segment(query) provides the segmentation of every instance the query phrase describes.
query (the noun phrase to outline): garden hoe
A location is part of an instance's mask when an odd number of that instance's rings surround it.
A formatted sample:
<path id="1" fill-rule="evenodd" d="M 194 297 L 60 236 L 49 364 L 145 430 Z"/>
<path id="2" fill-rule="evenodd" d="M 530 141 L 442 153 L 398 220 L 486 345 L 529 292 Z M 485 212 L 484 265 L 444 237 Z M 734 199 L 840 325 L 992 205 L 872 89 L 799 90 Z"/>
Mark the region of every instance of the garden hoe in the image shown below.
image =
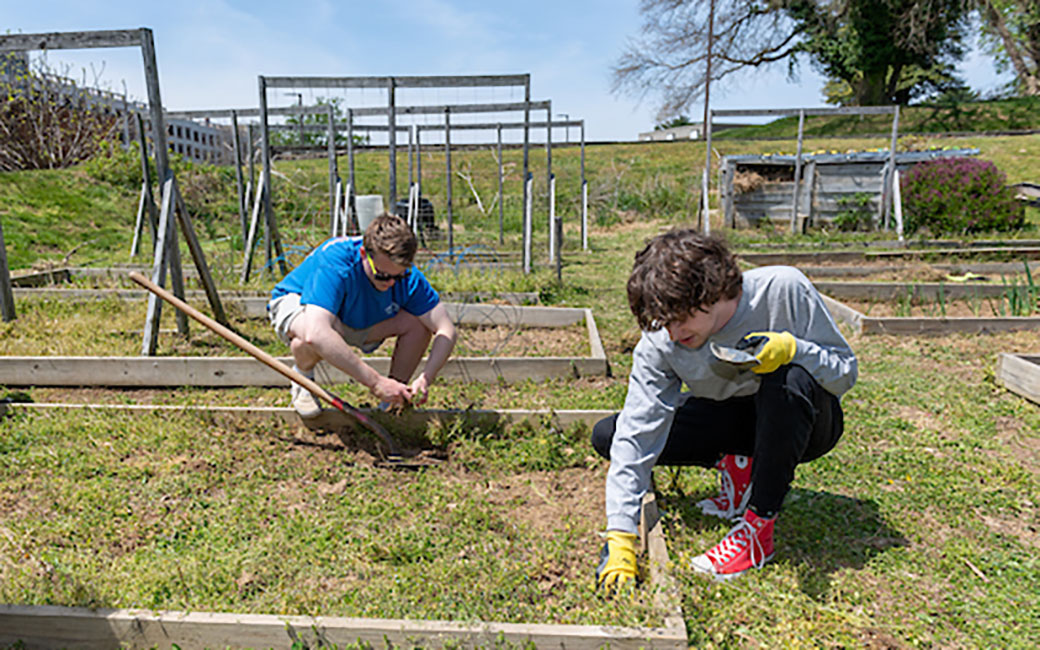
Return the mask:
<path id="1" fill-rule="evenodd" d="M 224 338 L 269 367 L 294 382 L 301 385 L 315 396 L 328 403 L 372 432 L 388 447 L 389 454 L 386 460 L 392 463 L 399 462 L 401 458 L 400 449 L 384 428 L 351 405 L 328 391 L 311 379 L 304 376 L 246 340 L 239 335 L 195 309 L 138 272 L 132 271 L 129 275 L 132 280 L 157 296 L 168 302 L 207 328 Z"/>

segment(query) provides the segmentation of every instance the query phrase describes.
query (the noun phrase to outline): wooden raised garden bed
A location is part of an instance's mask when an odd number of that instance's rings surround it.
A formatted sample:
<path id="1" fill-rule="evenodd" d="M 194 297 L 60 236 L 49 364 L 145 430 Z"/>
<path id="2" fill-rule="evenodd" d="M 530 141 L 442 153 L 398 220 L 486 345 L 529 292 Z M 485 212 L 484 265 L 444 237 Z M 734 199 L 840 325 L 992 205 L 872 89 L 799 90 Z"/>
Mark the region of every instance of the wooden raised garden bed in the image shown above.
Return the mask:
<path id="1" fill-rule="evenodd" d="M 243 386 L 288 386 L 285 378 L 250 357 L 67 357 L 57 356 L 35 357 L 0 356 L 0 386 L 201 386 L 220 387 Z M 504 381 L 508 383 L 529 379 L 537 381 L 552 377 L 602 376 L 608 374 L 607 360 L 591 309 L 447 303 L 449 313 L 456 323 L 492 326 L 555 328 L 570 326 L 584 321 L 590 355 L 583 357 L 452 357 L 441 372 L 442 378 L 472 381 Z M 350 381 L 348 376 L 326 364 L 319 364 L 318 373 L 326 382 L 339 383 Z M 390 359 L 386 357 L 366 357 L 366 361 L 382 374 L 388 372 Z M 261 309 L 264 301 L 261 297 L 245 302 L 247 313 Z M 283 360 L 291 365 L 291 358 L 284 356 Z"/>
<path id="2" fill-rule="evenodd" d="M 1040 355 L 1022 355 L 1002 353 L 998 357 L 998 361 L 996 373 L 996 382 L 1011 391 L 1035 403 L 1040 405 Z"/>
<path id="3" fill-rule="evenodd" d="M 34 567 L 58 565 L 64 585 L 88 579 L 95 571 L 122 577 L 105 586 L 90 584 L 91 598 L 103 603 L 125 599 L 120 585 L 138 566 L 181 587 L 168 594 L 152 582 L 127 585 L 127 591 L 159 597 L 158 606 L 93 608 L 15 603 L 0 604 L 0 645 L 49 648 L 178 647 L 325 647 L 364 644 L 373 647 L 487 647 L 520 646 L 592 648 L 686 648 L 687 636 L 679 598 L 668 570 L 668 551 L 653 491 L 644 498 L 640 531 L 650 575 L 639 600 L 652 627 L 603 625 L 614 614 L 583 585 L 592 578 L 579 568 L 589 547 L 596 543 L 595 526 L 601 514 L 586 480 L 603 472 L 583 463 L 560 470 L 571 478 L 533 470 L 513 475 L 494 466 L 489 473 L 460 464 L 419 473 L 364 466 L 352 452 L 317 441 L 286 439 L 283 426 L 256 428 L 256 421 L 221 427 L 217 416 L 198 409 L 154 409 L 153 416 L 118 414 L 121 407 L 14 404 L 7 407 L 33 419 L 21 424 L 23 434 L 56 417 L 55 409 L 88 409 L 97 412 L 82 421 L 111 423 L 86 435 L 55 425 L 36 444 L 52 444 L 57 452 L 96 450 L 79 461 L 97 471 L 81 477 L 76 470 L 60 470 L 44 484 L 23 481 L 20 473 L 4 472 L 16 489 L 9 496 L 29 510 L 15 508 L 0 537 L 0 546 L 20 549 L 10 568 L 12 579 L 39 581 Z M 496 552 L 495 542 L 524 549 L 529 533 L 493 523 L 510 512 L 526 521 L 541 512 L 566 513 L 565 520 L 547 522 L 554 544 L 569 544 L 551 552 L 554 559 L 564 550 L 568 559 L 540 560 L 561 564 L 570 597 L 590 600 L 596 624 L 581 624 L 582 614 L 531 605 L 539 622 L 499 622 L 469 618 L 340 616 L 257 613 L 257 602 L 265 602 L 265 581 L 275 590 L 288 581 L 295 586 L 287 602 L 325 594 L 333 612 L 365 609 L 366 602 L 335 595 L 406 570 L 444 572 L 445 566 L 468 565 L 459 575 L 482 576 L 489 565 L 497 589 L 555 593 L 553 583 L 540 583 L 557 568 L 534 563 L 520 584 L 502 579 L 496 561 L 511 567 L 524 558 Z M 209 562 L 228 556 L 185 541 L 214 517 L 240 510 L 243 523 L 273 537 L 311 535 L 314 527 L 329 526 L 329 535 L 316 531 L 316 563 L 266 559 L 272 541 L 234 534 L 207 542 L 240 549 L 244 556 L 215 572 L 213 589 L 230 582 L 230 601 L 242 601 L 248 611 L 226 613 L 201 607 L 166 609 L 161 604 L 215 597 L 208 590 L 190 595 L 191 586 L 205 585 Z M 379 551 L 383 567 L 371 566 L 372 559 L 343 567 L 333 558 L 400 543 L 412 516 L 415 524 L 444 529 L 486 500 L 489 510 L 478 516 L 491 519 L 488 536 L 472 543 L 492 545 L 485 551 L 432 550 L 413 559 Z M 100 486 L 112 493 L 103 507 L 117 506 L 119 529 L 79 533 L 44 558 L 40 551 L 50 543 L 30 536 L 38 527 L 49 540 L 52 510 L 57 531 L 90 514 L 55 505 L 54 498 L 84 499 Z M 355 492 L 389 486 L 371 496 L 376 501 L 398 493 L 423 494 L 443 480 L 448 493 L 424 498 L 436 515 L 403 511 L 386 519 L 395 502 L 378 508 L 357 504 Z M 450 594 L 467 586 L 454 583 L 397 596 L 396 613 L 412 598 L 435 611 L 455 610 Z M 130 422 L 151 440 L 149 448 L 123 447 Z M 50 468 L 50 455 L 28 455 L 20 472 L 42 472 Z M 335 514 L 352 512 L 374 512 L 373 522 L 342 520 Z M 79 590 L 56 590 L 58 602 L 86 598 Z M 247 415 L 240 411 L 228 417 L 282 418 L 286 413 Z M 315 605 L 289 605 L 285 610 L 315 610 Z M 88 560 L 95 554 L 112 562 L 103 566 Z M 339 567 L 337 576 L 325 576 L 322 567 Z M 123 518 L 122 502 L 135 516 Z M 85 556 L 79 546 L 97 544 Z M 82 562 L 62 557 L 75 551 Z M 149 438 L 153 426 L 160 437 Z M 484 611 L 497 611 L 493 602 Z"/>

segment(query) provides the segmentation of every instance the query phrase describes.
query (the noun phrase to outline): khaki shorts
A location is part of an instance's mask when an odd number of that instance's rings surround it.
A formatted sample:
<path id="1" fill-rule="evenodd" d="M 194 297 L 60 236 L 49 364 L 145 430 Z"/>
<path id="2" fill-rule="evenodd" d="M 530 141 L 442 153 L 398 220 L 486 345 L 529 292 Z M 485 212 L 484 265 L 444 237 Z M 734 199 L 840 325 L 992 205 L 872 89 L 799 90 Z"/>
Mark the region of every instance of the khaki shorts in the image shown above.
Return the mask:
<path id="1" fill-rule="evenodd" d="M 298 315 L 303 312 L 304 306 L 300 304 L 301 295 L 292 293 L 288 293 L 270 301 L 267 306 L 268 317 L 278 336 L 284 343 L 290 344 L 291 339 L 290 332 L 291 324 Z M 366 353 L 372 352 L 382 344 L 382 340 L 369 343 L 365 343 L 372 328 L 359 330 L 348 327 L 337 319 L 337 331 L 348 344 L 361 350 Z"/>

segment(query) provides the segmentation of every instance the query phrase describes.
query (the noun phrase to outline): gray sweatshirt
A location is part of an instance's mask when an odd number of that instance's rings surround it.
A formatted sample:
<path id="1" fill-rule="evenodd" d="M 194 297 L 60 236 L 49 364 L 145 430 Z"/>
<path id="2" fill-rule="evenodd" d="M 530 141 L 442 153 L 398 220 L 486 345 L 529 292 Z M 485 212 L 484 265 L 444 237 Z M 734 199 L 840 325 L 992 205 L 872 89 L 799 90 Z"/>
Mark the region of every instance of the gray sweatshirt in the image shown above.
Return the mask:
<path id="1" fill-rule="evenodd" d="M 792 267 L 772 266 L 756 268 L 743 274 L 743 291 L 733 317 L 700 348 L 692 349 L 672 342 L 666 328 L 644 333 L 633 354 L 633 363 L 626 400 L 617 422 L 611 449 L 611 462 L 606 483 L 607 528 L 637 533 L 641 499 L 649 487 L 651 470 L 665 446 L 676 409 L 690 396 L 720 400 L 757 393 L 761 378 L 757 374 L 717 360 L 710 352 L 708 341 L 731 347 L 752 331 L 788 331 L 796 338 L 797 351 L 792 362 L 807 370 L 822 387 L 839 397 L 854 385 L 858 371 L 857 361 L 848 343 L 841 334 L 816 289 L 800 271 Z M 688 387 L 689 393 L 681 392 L 682 383 Z"/>

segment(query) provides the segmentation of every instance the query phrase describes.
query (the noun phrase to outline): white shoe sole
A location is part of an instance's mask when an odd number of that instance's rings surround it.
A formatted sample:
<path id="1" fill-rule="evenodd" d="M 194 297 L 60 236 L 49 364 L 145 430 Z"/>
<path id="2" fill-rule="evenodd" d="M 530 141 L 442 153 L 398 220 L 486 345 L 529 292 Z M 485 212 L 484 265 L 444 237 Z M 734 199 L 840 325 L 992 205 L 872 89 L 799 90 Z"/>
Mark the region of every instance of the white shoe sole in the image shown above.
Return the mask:
<path id="1" fill-rule="evenodd" d="M 690 561 L 690 566 L 696 572 L 712 576 L 716 582 L 722 582 L 738 578 L 754 568 L 763 568 L 753 566 L 740 572 L 725 574 L 716 573 L 714 568 L 707 556 L 702 554 L 695 557 Z M 762 561 L 762 565 L 768 563 L 775 555 L 775 551 Z"/>

